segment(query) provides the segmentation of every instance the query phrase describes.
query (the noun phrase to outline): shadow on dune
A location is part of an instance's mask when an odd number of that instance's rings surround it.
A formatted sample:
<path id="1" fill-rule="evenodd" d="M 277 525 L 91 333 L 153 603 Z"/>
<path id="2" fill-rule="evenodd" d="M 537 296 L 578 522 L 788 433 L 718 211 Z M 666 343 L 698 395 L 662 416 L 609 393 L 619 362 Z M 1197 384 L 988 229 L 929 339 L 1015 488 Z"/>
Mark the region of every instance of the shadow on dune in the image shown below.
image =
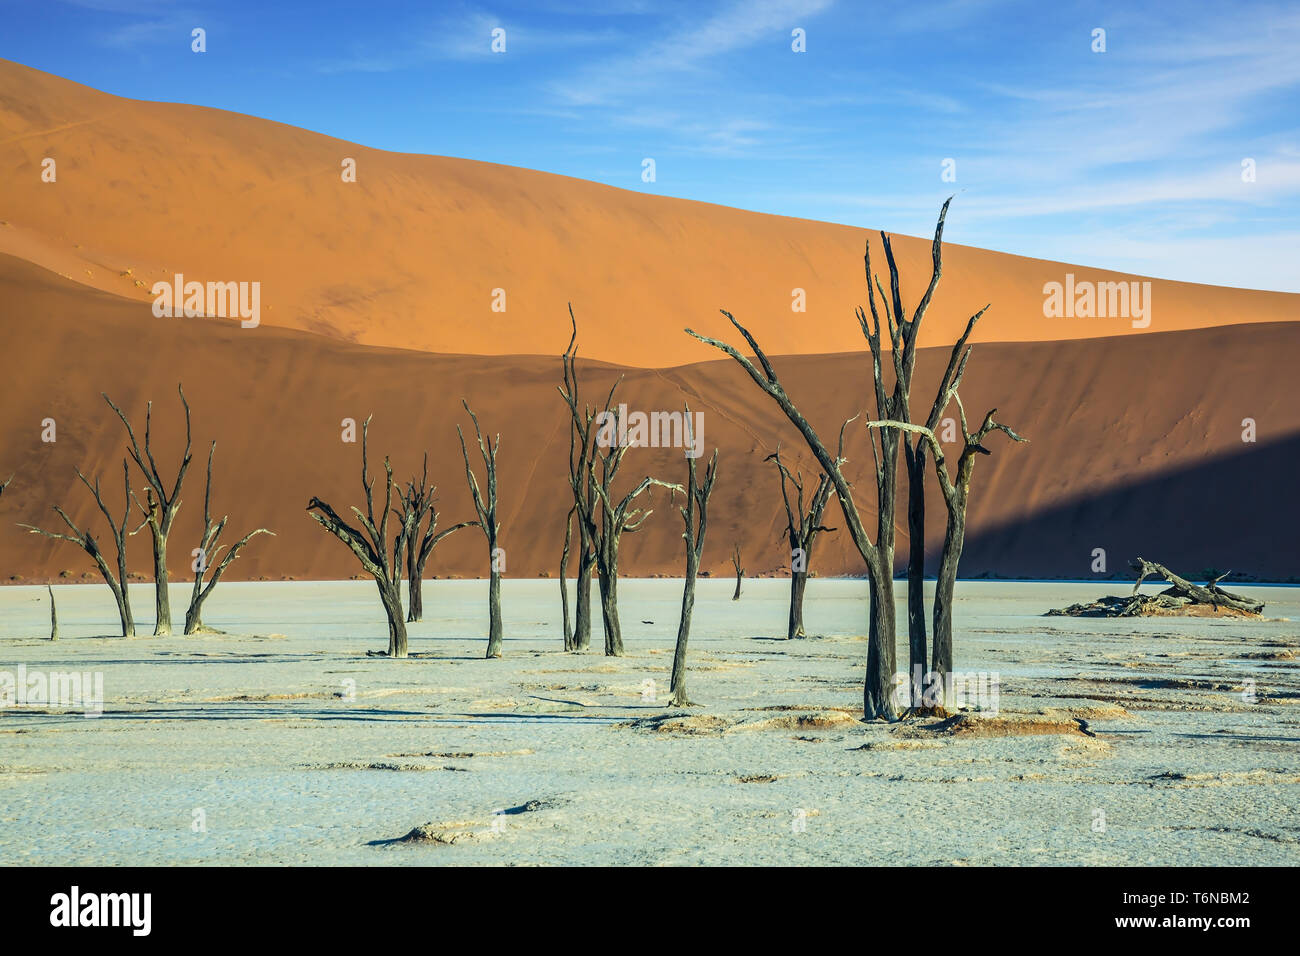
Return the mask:
<path id="1" fill-rule="evenodd" d="M 1243 451 L 1102 491 L 988 530 L 971 529 L 962 558 L 962 576 L 1108 578 L 1132 579 L 1127 562 L 1139 555 L 1158 561 L 1183 574 L 1197 578 L 1207 569 L 1228 570 L 1271 581 L 1300 581 L 1300 563 L 1295 546 L 1279 547 L 1279 541 L 1294 543 L 1300 535 L 1300 499 L 1295 486 L 1300 467 L 1300 438 L 1299 434 L 1268 444 L 1246 444 Z M 1094 548 L 1105 549 L 1107 573 L 1091 572 Z"/>

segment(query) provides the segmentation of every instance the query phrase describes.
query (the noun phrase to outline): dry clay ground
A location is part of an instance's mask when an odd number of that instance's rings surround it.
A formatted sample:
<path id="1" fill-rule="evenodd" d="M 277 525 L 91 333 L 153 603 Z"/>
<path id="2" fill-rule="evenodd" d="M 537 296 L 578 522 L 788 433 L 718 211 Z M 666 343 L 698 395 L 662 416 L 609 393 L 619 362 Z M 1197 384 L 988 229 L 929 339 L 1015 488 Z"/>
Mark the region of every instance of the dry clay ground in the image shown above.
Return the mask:
<path id="1" fill-rule="evenodd" d="M 691 692 L 703 705 L 680 719 L 662 719 L 680 591 L 677 580 L 628 580 L 620 586 L 629 654 L 623 659 L 561 653 L 555 581 L 505 582 L 506 658 L 483 661 L 486 582 L 447 581 L 428 584 L 429 619 L 412 627 L 412 660 L 366 658 L 387 643 L 373 586 L 363 583 L 225 583 L 204 616 L 228 636 L 110 639 L 113 605 L 104 587 L 57 588 L 63 637 L 51 645 L 43 589 L 0 588 L 0 669 L 102 671 L 106 701 L 103 717 L 21 708 L 0 711 L 0 860 L 12 864 L 1062 864 L 1294 864 L 1300 861 L 1300 592 L 1292 588 L 1244 588 L 1268 601 L 1267 620 L 1078 620 L 1040 617 L 1044 610 L 1096 596 L 1115 584 L 962 583 L 957 607 L 959 668 L 1000 673 L 1002 722 L 862 724 L 860 717 L 865 587 L 859 580 L 812 581 L 806 623 L 821 638 L 783 642 L 786 581 L 750 581 L 736 604 L 725 580 L 702 581 L 692 644 Z M 151 593 L 137 585 L 134 600 L 148 634 Z"/>

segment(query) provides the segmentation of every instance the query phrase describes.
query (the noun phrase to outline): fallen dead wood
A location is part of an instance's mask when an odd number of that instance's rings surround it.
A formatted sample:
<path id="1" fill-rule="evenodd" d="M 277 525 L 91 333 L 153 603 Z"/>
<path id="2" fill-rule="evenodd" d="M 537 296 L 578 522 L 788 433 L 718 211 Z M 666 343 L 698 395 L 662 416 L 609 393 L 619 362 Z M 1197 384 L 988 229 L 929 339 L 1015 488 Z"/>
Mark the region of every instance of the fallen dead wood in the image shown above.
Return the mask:
<path id="1" fill-rule="evenodd" d="M 1095 601 L 1047 611 L 1052 616 L 1135 617 L 1181 615 L 1193 616 L 1216 615 L 1258 617 L 1264 608 L 1264 603 L 1222 589 L 1218 583 L 1233 572 L 1229 571 L 1213 576 L 1205 586 L 1195 584 L 1176 574 L 1161 564 L 1138 557 L 1131 565 L 1139 575 L 1130 596 L 1106 596 Z M 1148 576 L 1169 581 L 1171 586 L 1153 596 L 1137 593 Z"/>

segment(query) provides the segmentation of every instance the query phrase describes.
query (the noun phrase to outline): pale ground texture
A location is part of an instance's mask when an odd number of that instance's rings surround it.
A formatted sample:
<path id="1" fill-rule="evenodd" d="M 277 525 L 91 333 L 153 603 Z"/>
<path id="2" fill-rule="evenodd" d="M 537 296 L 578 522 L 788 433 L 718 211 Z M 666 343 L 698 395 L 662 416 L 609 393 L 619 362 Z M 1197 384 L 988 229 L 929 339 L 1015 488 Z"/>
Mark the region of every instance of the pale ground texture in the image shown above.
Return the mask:
<path id="1" fill-rule="evenodd" d="M 1117 584 L 962 583 L 957 608 L 957 668 L 1001 674 L 1001 717 L 1038 712 L 1038 734 L 984 736 L 935 732 L 924 723 L 860 723 L 865 587 L 859 580 L 812 581 L 806 623 L 821 638 L 784 642 L 786 580 L 751 581 L 734 604 L 729 580 L 702 580 L 690 656 L 693 708 L 684 722 L 629 723 L 664 714 L 681 582 L 629 579 L 620 584 L 628 656 L 616 660 L 593 654 L 562 653 L 555 581 L 505 582 L 505 658 L 485 661 L 486 581 L 426 583 L 427 621 L 411 626 L 412 660 L 367 658 L 387 641 L 374 586 L 364 582 L 223 584 L 204 615 L 229 636 L 115 639 L 112 600 L 103 586 L 57 588 L 62 637 L 51 645 L 44 589 L 0 588 L 0 670 L 99 671 L 104 676 L 105 712 L 98 720 L 55 709 L 0 709 L 0 860 L 8 864 L 1171 864 L 1300 864 L 1300 627 L 1300 591 L 1293 588 L 1241 588 L 1268 601 L 1267 621 L 1045 619 L 1043 611 L 1124 588 Z M 152 591 L 132 587 L 143 633 L 151 631 Z M 388 843 L 427 823 L 435 840 Z M 189 588 L 176 586 L 172 604 L 179 620 Z"/>

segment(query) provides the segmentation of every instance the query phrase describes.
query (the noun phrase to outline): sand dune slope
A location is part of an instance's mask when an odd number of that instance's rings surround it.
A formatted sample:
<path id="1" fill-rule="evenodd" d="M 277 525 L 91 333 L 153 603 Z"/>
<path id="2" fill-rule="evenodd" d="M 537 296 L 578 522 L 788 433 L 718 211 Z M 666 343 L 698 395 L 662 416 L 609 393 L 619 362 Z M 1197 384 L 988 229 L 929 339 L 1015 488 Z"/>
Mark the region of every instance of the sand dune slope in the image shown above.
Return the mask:
<path id="1" fill-rule="evenodd" d="M 649 194 L 673 191 L 669 177 L 639 193 L 523 169 L 450 158 L 386 153 L 274 122 L 212 109 L 120 99 L 11 62 L 0 61 L 0 249 L 96 288 L 145 301 L 153 282 L 180 274 L 202 281 L 261 282 L 264 323 L 360 344 L 465 354 L 552 353 L 567 331 L 566 301 L 590 329 L 587 356 L 646 369 L 699 361 L 702 353 L 676 330 L 727 307 L 750 326 L 773 354 L 833 353 L 862 347 L 852 310 L 863 302 L 862 229 L 759 214 Z M 1300 296 L 1154 281 L 1150 327 L 1135 331 L 1127 318 L 1044 318 L 1044 282 L 1127 280 L 1131 277 L 949 244 L 944 279 L 921 344 L 950 342 L 969 314 L 990 301 L 995 307 L 976 336 L 979 341 L 1047 341 L 1297 319 Z M 899 236 L 897 246 L 907 302 L 915 303 L 929 277 L 929 242 Z M 41 182 L 41 162 L 56 159 L 57 183 Z M 357 182 L 342 182 L 343 159 L 357 162 Z M 640 156 L 628 157 L 629 185 L 637 184 Z M 806 313 L 791 311 L 796 288 L 806 293 Z M 493 312 L 494 290 L 504 290 L 505 312 Z"/>
<path id="2" fill-rule="evenodd" d="M 486 429 L 500 433 L 501 506 L 510 577 L 556 572 L 566 509 L 567 420 L 558 394 L 558 357 L 454 356 L 361 347 L 318 335 L 204 319 L 142 320 L 139 305 L 56 277 L 20 260 L 0 256 L 0 290 L 12 363 L 0 414 L 0 475 L 17 474 L 0 503 L 0 577 L 84 573 L 91 565 L 73 546 L 24 535 L 15 522 L 48 522 L 58 502 L 79 521 L 94 521 L 94 504 L 76 482 L 73 466 L 104 474 L 111 501 L 117 501 L 124 435 L 99 396 L 105 390 L 140 423 L 147 399 L 153 399 L 161 462 L 179 454 L 177 380 L 183 381 L 193 406 L 196 458 L 217 440 L 215 508 L 238 531 L 266 525 L 279 536 L 258 541 L 235 566 L 235 577 L 347 577 L 359 570 L 351 556 L 303 513 L 308 497 L 318 495 L 341 509 L 360 501 L 359 448 L 341 441 L 340 421 L 374 414 L 372 462 L 390 454 L 399 480 L 411 476 L 426 448 L 447 524 L 471 515 L 455 428 L 461 396 L 470 399 Z M 1287 380 L 1300 340 L 1300 325 L 1277 323 L 1134 337 L 976 347 L 963 395 L 973 413 L 997 403 L 1001 417 L 1032 440 L 1014 448 L 994 438 L 976 473 L 966 574 L 1088 576 L 1093 548 L 1105 548 L 1114 571 L 1137 549 L 1176 567 L 1219 566 L 1278 578 L 1297 574 L 1294 544 L 1300 520 L 1292 483 L 1300 409 L 1275 383 Z M 634 410 L 672 410 L 686 399 L 704 414 L 703 442 L 722 449 L 705 569 L 725 575 L 730 545 L 738 541 L 751 573 L 788 567 L 775 472 L 761 461 L 779 442 L 811 472 L 797 434 L 734 364 L 724 359 L 660 372 L 586 364 L 583 385 L 592 397 L 625 373 L 621 394 Z M 869 403 L 862 354 L 776 358 L 787 388 L 823 435 Z M 625 539 L 623 569 L 628 574 L 681 573 L 680 516 L 661 493 L 645 530 Z M 430 567 L 430 574 L 479 575 L 488 562 L 483 538 L 471 529 L 445 540 Z M 195 466 L 187 486 L 173 549 L 175 573 L 185 578 L 201 519 L 202 469 Z M 636 449 L 627 458 L 624 477 L 630 483 L 649 473 L 680 482 L 685 470 L 680 450 Z M 824 574 L 861 573 L 862 564 L 843 532 L 825 537 L 813 565 Z M 871 512 L 870 455 L 863 430 L 854 428 L 847 449 L 866 511 Z M 931 390 L 947 350 L 931 349 L 919 356 L 917 394 Z M 148 570 L 148 541 L 133 540 L 132 567 Z M 57 420 L 57 442 L 41 442 L 41 421 Z M 1242 443 L 1242 421 L 1256 420 L 1259 442 Z M 931 500 L 932 530 L 938 535 L 941 505 Z M 701 328 L 723 335 L 720 318 Z M 583 342 L 595 336 L 590 322 L 582 326 Z M 844 524 L 832 503 L 829 524 Z"/>

